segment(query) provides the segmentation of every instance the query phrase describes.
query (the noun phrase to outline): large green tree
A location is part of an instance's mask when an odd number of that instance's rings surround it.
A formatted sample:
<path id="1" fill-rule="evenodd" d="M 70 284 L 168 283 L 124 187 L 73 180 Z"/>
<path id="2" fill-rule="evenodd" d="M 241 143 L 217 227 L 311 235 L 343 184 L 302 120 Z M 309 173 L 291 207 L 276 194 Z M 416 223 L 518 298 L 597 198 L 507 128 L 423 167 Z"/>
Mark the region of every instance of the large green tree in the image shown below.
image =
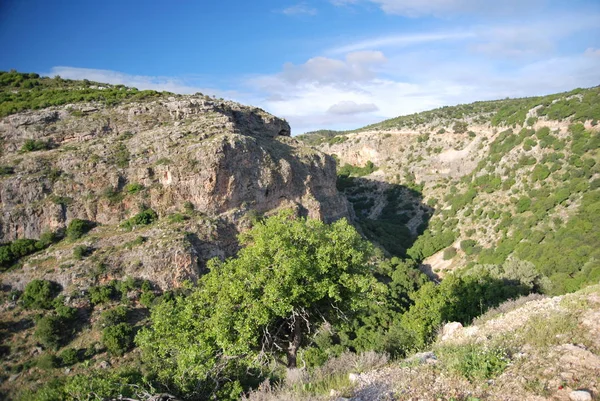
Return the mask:
<path id="1" fill-rule="evenodd" d="M 231 380 L 241 368 L 258 367 L 274 360 L 291 367 L 296 366 L 297 351 L 309 341 L 307 334 L 315 332 L 323 323 L 335 323 L 353 316 L 385 291 L 384 286 L 375 279 L 369 262 L 373 248 L 344 220 L 328 225 L 316 220 L 295 217 L 291 212 L 282 212 L 261 222 L 239 238 L 244 247 L 236 257 L 223 261 L 214 259 L 209 264 L 209 273 L 202 277 L 196 289 L 187 297 L 160 304 L 152 311 L 152 327 L 140 333 L 137 338 L 145 359 L 163 379 L 171 382 L 182 390 L 205 394 L 209 391 L 214 394 L 220 387 L 232 395 L 242 387 L 233 385 Z M 221 391 L 219 397 L 226 398 Z M 227 382 L 221 381 L 227 375 Z"/>

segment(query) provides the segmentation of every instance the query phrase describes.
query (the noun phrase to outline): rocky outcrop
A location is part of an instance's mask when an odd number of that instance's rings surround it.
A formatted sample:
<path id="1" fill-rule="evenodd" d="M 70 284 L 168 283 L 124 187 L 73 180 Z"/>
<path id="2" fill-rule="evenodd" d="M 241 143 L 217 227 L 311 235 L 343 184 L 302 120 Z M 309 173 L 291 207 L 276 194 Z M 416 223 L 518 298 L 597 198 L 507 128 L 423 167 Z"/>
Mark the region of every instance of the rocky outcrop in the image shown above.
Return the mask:
<path id="1" fill-rule="evenodd" d="M 290 136 L 290 127 L 286 122 L 261 110 L 199 96 L 178 96 L 109 107 L 99 104 L 76 104 L 16 114 L 0 120 L 1 156 L 0 165 L 13 167 L 13 174 L 0 176 L 0 243 L 22 238 L 38 238 L 43 232 L 61 230 L 74 218 L 94 221 L 100 226 L 95 230 L 103 236 L 94 243 L 94 247 L 114 246 L 124 234 L 117 228 L 119 223 L 145 208 L 153 208 L 164 222 L 172 214 L 194 209 L 194 220 L 211 221 L 214 226 L 211 230 L 186 220 L 179 228 L 187 230 L 198 238 L 179 245 L 174 241 L 158 254 L 146 251 L 134 259 L 143 265 L 154 267 L 141 272 L 124 267 L 123 272 L 152 277 L 166 287 L 186 279 L 194 279 L 209 256 L 230 254 L 235 248 L 235 234 L 247 224 L 246 215 L 268 213 L 283 208 L 294 208 L 300 214 L 330 222 L 348 215 L 347 203 L 335 188 L 335 161 L 329 156 L 303 146 Z M 27 152 L 21 150 L 28 139 L 36 142 L 47 149 Z M 150 241 L 139 249 L 146 249 L 155 237 L 169 235 L 170 226 L 166 222 L 160 233 L 149 234 Z M 75 281 L 75 277 L 55 274 L 50 276 L 65 285 Z M 128 264 L 133 254 L 130 250 L 112 264 Z M 181 277 L 170 276 L 167 271 L 182 271 Z M 59 263 L 65 256 L 52 255 Z M 26 280 L 14 275 L 12 282 Z M 175 261 L 175 254 L 188 255 Z"/>

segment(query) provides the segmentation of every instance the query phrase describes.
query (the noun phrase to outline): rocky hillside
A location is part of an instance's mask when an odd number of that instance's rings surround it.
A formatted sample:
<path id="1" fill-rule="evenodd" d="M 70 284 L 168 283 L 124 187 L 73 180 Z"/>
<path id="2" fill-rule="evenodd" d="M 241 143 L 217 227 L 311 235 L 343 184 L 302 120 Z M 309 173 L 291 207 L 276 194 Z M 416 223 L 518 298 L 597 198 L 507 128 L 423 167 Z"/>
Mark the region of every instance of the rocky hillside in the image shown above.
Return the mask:
<path id="1" fill-rule="evenodd" d="M 43 278 L 57 282 L 67 289 L 127 276 L 151 280 L 162 288 L 177 286 L 184 280 L 195 280 L 207 259 L 216 256 L 230 255 L 236 248 L 235 234 L 254 217 L 282 208 L 293 208 L 300 214 L 331 221 L 348 216 L 347 203 L 335 189 L 335 163 L 331 157 L 307 148 L 290 137 L 290 127 L 286 122 L 257 109 L 200 95 L 184 96 L 83 81 L 72 81 L 11 72 L 0 74 L 2 94 L 0 128 L 0 238 L 0 260 L 3 284 L 20 289 L 33 278 Z M 65 234 L 70 239 L 59 241 Z"/>
<path id="2" fill-rule="evenodd" d="M 583 401 L 597 399 L 600 388 L 600 336 L 600 287 L 596 285 L 575 293 L 557 297 L 533 295 L 504 303 L 474 320 L 472 324 L 464 326 L 457 322 L 447 323 L 429 349 L 393 363 L 387 363 L 386 355 L 364 354 L 357 356 L 343 355 L 329 362 L 327 374 L 310 378 L 314 387 L 330 385 L 329 396 L 313 397 L 297 393 L 298 382 L 309 378 L 290 374 L 287 383 L 280 389 L 273 389 L 267 385 L 249 396 L 248 401 L 309 400 L 361 401 L 418 400 L 529 400 Z"/>
<path id="3" fill-rule="evenodd" d="M 338 186 L 353 204 L 359 222 L 367 236 L 383 245 L 390 253 L 419 260 L 432 276 L 442 276 L 448 271 L 464 265 L 485 264 L 501 265 L 510 257 L 531 261 L 549 279 L 556 293 L 577 289 L 585 282 L 597 282 L 600 274 L 600 236 L 587 228 L 599 225 L 597 209 L 600 199 L 600 136 L 600 87 L 541 97 L 483 102 L 444 108 L 389 120 L 350 132 L 321 131 L 299 137 L 303 141 L 337 158 L 340 163 Z"/>

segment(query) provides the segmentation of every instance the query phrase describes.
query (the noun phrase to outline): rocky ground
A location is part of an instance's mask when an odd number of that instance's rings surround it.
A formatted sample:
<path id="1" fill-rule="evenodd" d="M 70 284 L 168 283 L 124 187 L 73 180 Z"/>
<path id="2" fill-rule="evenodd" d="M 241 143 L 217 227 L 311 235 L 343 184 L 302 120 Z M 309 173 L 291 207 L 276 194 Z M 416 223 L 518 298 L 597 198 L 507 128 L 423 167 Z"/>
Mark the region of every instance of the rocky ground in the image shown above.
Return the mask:
<path id="1" fill-rule="evenodd" d="M 430 352 L 425 352 L 384 368 L 352 376 L 356 387 L 350 400 L 356 401 L 379 400 L 545 400 L 587 400 L 597 399 L 600 389 L 600 286 L 593 286 L 576 293 L 559 297 L 525 300 L 518 302 L 509 301 L 476 320 L 472 326 L 463 327 L 455 322 L 447 324 Z M 474 344 L 480 349 L 502 347 L 508 350 L 509 361 L 503 372 L 497 376 L 486 380 L 468 379 L 449 368 L 453 362 L 442 356 L 446 347 Z"/>

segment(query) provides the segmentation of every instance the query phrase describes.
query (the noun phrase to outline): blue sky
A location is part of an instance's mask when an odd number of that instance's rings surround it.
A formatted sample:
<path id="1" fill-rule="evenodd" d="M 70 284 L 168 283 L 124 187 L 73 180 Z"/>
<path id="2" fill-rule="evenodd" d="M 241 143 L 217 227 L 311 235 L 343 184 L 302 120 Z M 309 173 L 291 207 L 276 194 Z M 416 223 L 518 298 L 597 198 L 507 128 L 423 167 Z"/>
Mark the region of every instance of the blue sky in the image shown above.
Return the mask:
<path id="1" fill-rule="evenodd" d="M 53 1 L 1 0 L 0 5 L 0 70 L 12 69 L 68 78 L 93 80 L 182 93 L 202 92 L 258 106 L 289 120 L 295 134 L 318 128 L 341 129 L 355 128 L 387 118 L 442 106 L 481 100 L 544 94 L 600 84 L 600 2 L 596 0 L 551 1 L 543 0 L 304 0 L 140 1 L 129 0 L 111 1 Z"/>

